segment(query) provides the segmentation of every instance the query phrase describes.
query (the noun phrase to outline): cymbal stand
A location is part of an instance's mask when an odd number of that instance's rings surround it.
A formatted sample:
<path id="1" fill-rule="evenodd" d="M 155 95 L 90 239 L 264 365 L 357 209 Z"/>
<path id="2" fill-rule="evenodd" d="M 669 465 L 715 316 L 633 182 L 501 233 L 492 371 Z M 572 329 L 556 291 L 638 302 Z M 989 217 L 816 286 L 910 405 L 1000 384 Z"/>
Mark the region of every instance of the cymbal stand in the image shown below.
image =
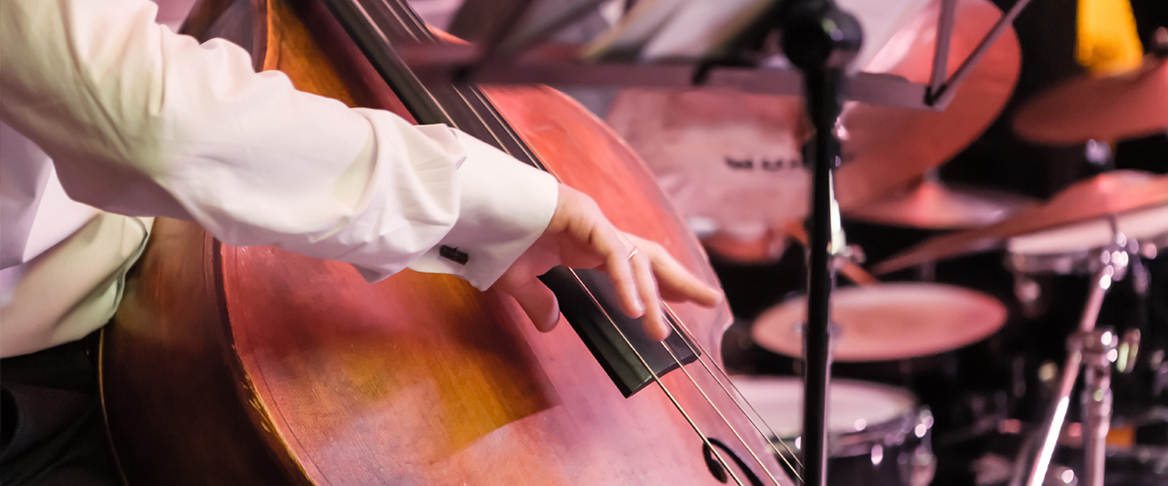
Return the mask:
<path id="1" fill-rule="evenodd" d="M 1110 369 L 1118 339 L 1110 328 L 1095 328 L 1103 300 L 1113 281 L 1121 280 L 1125 275 L 1130 257 L 1126 237 L 1116 229 L 1114 243 L 1095 253 L 1101 266 L 1094 272 L 1091 289 L 1077 331 L 1068 338 L 1068 352 L 1057 394 L 1043 424 L 1039 450 L 1026 486 L 1041 486 L 1044 479 L 1068 409 L 1070 396 L 1082 366 L 1086 368 L 1083 394 L 1085 470 L 1086 486 L 1102 486 L 1105 455 L 1105 439 L 1109 429 L 1111 414 Z"/>

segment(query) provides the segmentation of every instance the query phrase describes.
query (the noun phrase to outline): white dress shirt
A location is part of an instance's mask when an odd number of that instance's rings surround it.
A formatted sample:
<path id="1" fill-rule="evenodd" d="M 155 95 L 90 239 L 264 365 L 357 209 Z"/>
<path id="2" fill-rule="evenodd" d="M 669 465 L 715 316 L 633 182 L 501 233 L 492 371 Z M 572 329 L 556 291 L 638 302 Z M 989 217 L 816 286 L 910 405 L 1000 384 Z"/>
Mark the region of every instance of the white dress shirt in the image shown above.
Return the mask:
<path id="1" fill-rule="evenodd" d="M 0 357 L 23 354 L 80 338 L 106 322 L 116 306 L 126 269 L 142 250 L 150 216 L 165 216 L 195 221 L 230 245 L 274 245 L 314 257 L 349 262 L 368 280 L 378 280 L 404 268 L 457 275 L 484 290 L 541 234 L 555 209 L 558 185 L 554 179 L 465 134 L 442 125 L 414 126 L 384 110 L 351 109 L 336 101 L 296 91 L 281 72 L 254 73 L 248 53 L 221 39 L 201 44 L 155 23 L 156 5 L 145 0 L 0 0 L 0 120 L 9 126 L 0 131 L 0 242 L 3 292 L 0 310 Z M 439 256 L 440 246 L 454 247 L 469 256 L 464 264 Z"/>

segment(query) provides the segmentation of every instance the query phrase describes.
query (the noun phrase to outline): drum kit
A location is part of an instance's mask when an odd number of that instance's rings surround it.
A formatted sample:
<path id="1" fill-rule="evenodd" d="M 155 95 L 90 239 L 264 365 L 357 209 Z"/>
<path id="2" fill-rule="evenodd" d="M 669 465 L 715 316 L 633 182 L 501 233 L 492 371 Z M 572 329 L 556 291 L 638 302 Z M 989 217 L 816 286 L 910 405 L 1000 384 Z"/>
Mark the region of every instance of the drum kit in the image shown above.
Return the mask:
<path id="1" fill-rule="evenodd" d="M 870 267 L 877 276 L 991 250 L 1004 250 L 1003 271 L 1013 275 L 1015 303 L 976 290 L 929 281 L 879 283 L 852 261 L 844 262 L 857 285 L 837 289 L 832 300 L 833 360 L 847 365 L 901 362 L 952 352 L 986 340 L 1020 317 L 1010 313 L 1044 297 L 1036 279 L 1049 275 L 1086 277 L 1087 294 L 1076 326 L 1069 334 L 1061 376 L 1046 376 L 1042 423 L 1023 428 L 998 424 L 994 431 L 1021 430 L 1028 439 L 1017 452 L 1009 484 L 1120 484 L 1105 481 L 1104 462 L 1119 453 L 1112 424 L 1135 421 L 1131 415 L 1113 417 L 1112 372 L 1128 373 L 1140 363 L 1157 376 L 1168 376 L 1164 350 L 1141 349 L 1139 329 L 1119 330 L 1096 324 L 1104 298 L 1114 282 L 1130 277 L 1134 292 L 1146 294 L 1152 274 L 1146 263 L 1168 246 L 1168 176 L 1130 170 L 1105 172 L 1071 185 L 1044 202 L 1010 194 L 941 183 L 935 169 L 973 141 L 996 118 L 1011 94 L 1019 72 L 1020 48 L 1011 31 L 997 39 L 945 111 L 927 112 L 847 103 L 836 127 L 843 146 L 844 164 L 836 173 L 835 191 L 843 217 L 862 222 L 950 233 L 930 238 Z M 628 90 L 617 96 L 606 119 L 642 156 L 714 256 L 752 264 L 777 261 L 807 215 L 809 177 L 800 150 L 811 132 L 798 99 L 715 91 Z M 831 484 L 929 485 L 937 462 L 930 447 L 935 418 L 911 390 L 868 382 L 835 379 L 830 395 Z M 1168 62 L 1152 56 L 1140 70 L 1122 75 L 1076 78 L 1028 101 L 1012 120 L 1013 131 L 1026 140 L 1053 145 L 1118 140 L 1168 132 Z M 864 69 L 891 73 L 926 83 L 939 2 L 935 2 L 890 38 Z M 735 383 L 780 439 L 798 437 L 802 388 L 796 377 L 742 376 Z M 750 336 L 757 347 L 798 360 L 806 298 L 798 296 L 779 302 L 752 321 Z M 949 56 L 962 60 L 1001 13 L 985 0 L 957 0 L 958 21 Z M 1168 484 L 1168 440 L 1152 444 L 1126 444 L 1148 466 L 1151 484 Z M 1067 423 L 1074 390 L 1080 390 L 1080 423 Z M 1139 417 L 1168 416 L 1168 408 L 1141 403 Z M 1054 452 L 1076 435 L 1074 461 Z"/>

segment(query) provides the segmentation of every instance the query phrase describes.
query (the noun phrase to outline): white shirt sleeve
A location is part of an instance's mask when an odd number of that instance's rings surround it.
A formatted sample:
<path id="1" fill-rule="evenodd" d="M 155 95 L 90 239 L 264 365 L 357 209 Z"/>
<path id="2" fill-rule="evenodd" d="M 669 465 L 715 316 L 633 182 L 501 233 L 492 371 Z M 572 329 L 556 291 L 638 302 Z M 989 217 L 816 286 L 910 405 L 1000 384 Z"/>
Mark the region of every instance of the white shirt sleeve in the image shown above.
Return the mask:
<path id="1" fill-rule="evenodd" d="M 444 126 L 413 126 L 391 112 L 350 108 L 337 101 L 297 91 L 281 72 L 254 73 L 249 55 L 238 46 L 216 39 L 203 44 L 154 23 L 156 5 L 145 0 L 0 0 L 0 117 L 50 155 L 69 197 L 108 211 L 130 215 L 174 217 L 196 221 L 221 240 L 232 245 L 276 245 L 308 256 L 350 262 L 369 280 L 379 280 L 409 265 L 419 271 L 453 273 L 484 290 L 542 233 L 555 209 L 558 185 L 552 177 L 458 131 Z M 465 263 L 441 256 L 442 245 L 466 255 Z"/>

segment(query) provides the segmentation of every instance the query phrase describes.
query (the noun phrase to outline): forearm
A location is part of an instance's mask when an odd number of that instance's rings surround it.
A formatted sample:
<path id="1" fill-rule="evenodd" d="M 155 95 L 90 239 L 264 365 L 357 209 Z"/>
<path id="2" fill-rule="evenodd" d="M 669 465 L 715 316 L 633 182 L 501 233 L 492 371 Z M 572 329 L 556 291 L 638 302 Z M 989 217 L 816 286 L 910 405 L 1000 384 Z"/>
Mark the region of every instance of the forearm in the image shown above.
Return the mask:
<path id="1" fill-rule="evenodd" d="M 339 102 L 296 91 L 281 73 L 253 73 L 248 55 L 236 46 L 218 40 L 201 45 L 189 37 L 175 35 L 153 23 L 154 5 L 143 1 L 3 0 L 0 52 L 0 115 L 52 156 L 70 197 L 115 213 L 179 217 L 197 221 L 223 241 L 237 245 L 273 244 L 312 256 L 355 263 L 370 280 L 384 277 L 420 257 L 417 269 L 460 274 L 483 288 L 541 232 L 555 204 L 555 182 L 494 150 L 476 145 L 467 164 L 467 142 L 446 127 L 415 127 L 384 111 L 349 109 Z M 448 243 L 473 256 L 465 266 L 436 257 L 434 246 Z"/>

